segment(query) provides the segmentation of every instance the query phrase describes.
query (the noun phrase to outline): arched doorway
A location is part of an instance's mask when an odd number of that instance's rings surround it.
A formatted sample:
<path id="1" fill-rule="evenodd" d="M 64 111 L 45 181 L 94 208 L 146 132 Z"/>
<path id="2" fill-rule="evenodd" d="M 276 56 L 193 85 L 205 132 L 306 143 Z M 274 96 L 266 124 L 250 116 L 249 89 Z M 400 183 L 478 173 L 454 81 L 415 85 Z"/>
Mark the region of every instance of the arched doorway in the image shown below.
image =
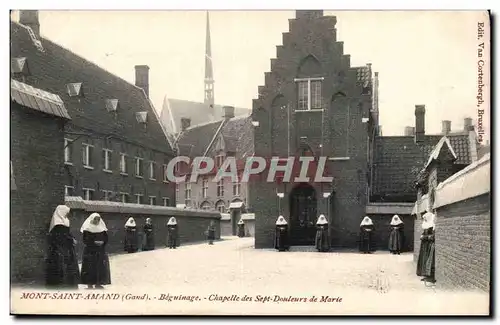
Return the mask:
<path id="1" fill-rule="evenodd" d="M 314 245 L 316 229 L 315 224 L 317 217 L 317 196 L 314 187 L 306 183 L 301 183 L 292 190 L 289 195 L 290 207 L 290 237 L 292 245 Z"/>

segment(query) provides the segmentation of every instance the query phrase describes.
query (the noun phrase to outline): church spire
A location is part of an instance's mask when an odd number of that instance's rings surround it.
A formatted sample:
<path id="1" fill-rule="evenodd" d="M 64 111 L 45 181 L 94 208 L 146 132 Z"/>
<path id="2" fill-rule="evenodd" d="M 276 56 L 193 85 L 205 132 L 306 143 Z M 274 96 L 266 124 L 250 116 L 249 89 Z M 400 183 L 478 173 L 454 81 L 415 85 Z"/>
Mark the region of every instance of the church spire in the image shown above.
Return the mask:
<path id="1" fill-rule="evenodd" d="M 206 19 L 206 35 L 205 58 L 205 70 L 204 89 L 205 95 L 204 99 L 204 103 L 209 106 L 210 114 L 214 115 L 215 110 L 214 107 L 214 90 L 213 67 L 212 63 L 211 42 L 210 31 L 209 14 L 207 10 Z"/>

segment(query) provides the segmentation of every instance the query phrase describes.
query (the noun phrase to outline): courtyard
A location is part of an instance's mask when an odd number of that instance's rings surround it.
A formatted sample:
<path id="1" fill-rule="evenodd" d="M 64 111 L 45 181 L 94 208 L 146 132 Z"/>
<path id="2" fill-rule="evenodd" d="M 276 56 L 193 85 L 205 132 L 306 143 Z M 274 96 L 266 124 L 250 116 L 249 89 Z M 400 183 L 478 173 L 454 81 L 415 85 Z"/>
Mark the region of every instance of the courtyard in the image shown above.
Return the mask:
<path id="1" fill-rule="evenodd" d="M 25 289 L 13 289 L 11 297 L 14 310 L 22 311 L 28 303 L 30 312 L 50 313 L 135 314 L 226 314 L 234 315 L 253 314 L 368 315 L 469 314 L 488 314 L 488 295 L 477 293 L 451 292 L 438 288 L 428 287 L 416 276 L 411 252 L 397 256 L 382 251 L 367 255 L 352 251 L 324 253 L 317 253 L 310 247 L 292 247 L 290 252 L 277 252 L 273 250 L 257 250 L 253 248 L 254 238 L 227 237 L 211 246 L 205 243 L 185 245 L 172 250 L 160 248 L 153 251 L 110 256 L 112 284 L 103 290 L 86 290 L 83 285 L 78 292 L 84 295 L 97 293 L 93 298 L 63 299 L 57 301 L 57 307 L 52 299 L 20 299 Z"/>

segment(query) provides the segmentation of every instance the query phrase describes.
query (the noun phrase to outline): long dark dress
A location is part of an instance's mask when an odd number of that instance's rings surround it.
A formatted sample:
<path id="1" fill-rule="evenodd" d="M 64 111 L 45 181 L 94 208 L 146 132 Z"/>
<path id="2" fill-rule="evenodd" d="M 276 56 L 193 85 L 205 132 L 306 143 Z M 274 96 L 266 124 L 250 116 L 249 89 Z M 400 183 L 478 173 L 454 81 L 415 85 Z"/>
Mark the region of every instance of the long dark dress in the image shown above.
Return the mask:
<path id="1" fill-rule="evenodd" d="M 209 226 L 207 230 L 207 238 L 209 242 L 210 245 L 212 245 L 214 240 L 215 240 L 215 227 L 213 226 Z"/>
<path id="2" fill-rule="evenodd" d="M 238 237 L 245 237 L 245 224 L 238 224 Z"/>
<path id="3" fill-rule="evenodd" d="M 108 241 L 108 236 L 106 231 L 98 233 L 92 233 L 84 230 L 83 235 L 83 240 L 84 246 L 81 276 L 81 283 L 88 285 L 106 285 L 111 283 L 109 260 L 106 250 L 106 245 Z M 95 241 L 103 241 L 104 243 L 100 246 L 95 244 Z"/>
<path id="4" fill-rule="evenodd" d="M 144 236 L 145 236 L 144 245 L 142 250 L 145 251 L 154 250 L 155 248 L 154 232 L 154 228 L 152 224 L 145 224 L 143 228 Z"/>
<path id="5" fill-rule="evenodd" d="M 400 224 L 395 226 L 391 226 L 391 230 L 389 238 L 389 251 L 394 254 L 400 254 L 401 251 L 403 247 L 404 239 L 404 224 Z"/>
<path id="6" fill-rule="evenodd" d="M 173 248 L 175 249 L 178 245 L 178 229 L 177 225 L 168 225 L 167 228 L 167 245 L 169 248 Z"/>
<path id="7" fill-rule="evenodd" d="M 422 236 L 419 254 L 417 265 L 417 275 L 428 278 L 433 280 L 435 276 L 435 243 L 434 232 L 433 228 L 429 228 L 424 230 Z"/>
<path id="8" fill-rule="evenodd" d="M 125 229 L 124 250 L 128 252 L 129 253 L 133 253 L 138 251 L 138 236 L 137 232 L 136 227 L 125 227 Z"/>
<path id="9" fill-rule="evenodd" d="M 374 251 L 375 249 L 373 238 L 374 226 L 372 225 L 363 225 L 365 226 L 360 226 L 359 250 L 364 253 L 370 253 Z M 372 231 L 367 231 L 367 230 L 371 230 Z"/>
<path id="10" fill-rule="evenodd" d="M 275 247 L 278 251 L 282 251 L 289 250 L 290 246 L 289 246 L 288 225 L 278 225 L 276 226 L 275 237 Z"/>
<path id="11" fill-rule="evenodd" d="M 80 281 L 80 273 L 74 245 L 74 237 L 71 235 L 69 227 L 62 225 L 56 225 L 50 232 L 48 238 L 48 255 L 46 261 L 46 286 L 49 288 L 58 288 L 77 289 Z"/>
<path id="12" fill-rule="evenodd" d="M 328 252 L 330 248 L 329 242 L 328 225 L 324 224 L 326 225 L 318 225 L 317 228 L 315 243 L 316 249 L 320 252 Z"/>

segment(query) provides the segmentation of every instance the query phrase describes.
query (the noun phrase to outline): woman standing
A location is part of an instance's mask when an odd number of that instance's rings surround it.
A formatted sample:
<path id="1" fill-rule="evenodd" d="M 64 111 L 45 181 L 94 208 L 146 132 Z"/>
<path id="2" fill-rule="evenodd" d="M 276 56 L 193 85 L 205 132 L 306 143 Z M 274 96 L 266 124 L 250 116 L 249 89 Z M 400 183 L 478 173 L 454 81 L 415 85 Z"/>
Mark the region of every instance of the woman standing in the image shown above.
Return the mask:
<path id="1" fill-rule="evenodd" d="M 365 216 L 360 225 L 360 233 L 359 246 L 360 244 L 359 250 L 365 254 L 369 254 L 373 252 L 374 250 L 373 236 L 374 226 L 372 220 L 367 216 Z"/>
<path id="2" fill-rule="evenodd" d="M 111 284 L 109 260 L 106 250 L 106 245 L 108 241 L 107 228 L 104 222 L 98 213 L 92 213 L 85 221 L 81 227 L 81 231 L 83 235 L 83 240 L 84 246 L 81 276 L 81 283 L 88 285 L 89 290 L 94 287 L 100 289 L 105 285 Z"/>
<path id="3" fill-rule="evenodd" d="M 241 218 L 238 223 L 238 237 L 243 238 L 241 237 L 245 237 L 245 225 L 243 220 Z"/>
<path id="4" fill-rule="evenodd" d="M 130 217 L 127 221 L 125 225 L 125 229 L 124 250 L 129 253 L 133 253 L 138 251 L 138 237 L 136 225 L 134 218 Z"/>
<path id="5" fill-rule="evenodd" d="M 75 249 L 76 241 L 70 232 L 70 222 L 68 218 L 70 208 L 65 205 L 59 205 L 54 212 L 49 226 L 48 245 L 48 256 L 46 260 L 46 286 L 50 288 L 58 288 L 77 289 L 80 279 L 80 274 Z"/>
<path id="6" fill-rule="evenodd" d="M 390 224 L 391 230 L 389 238 L 389 251 L 393 254 L 401 255 L 400 254 L 401 250 L 402 250 L 404 239 L 404 224 L 398 215 L 394 215 L 392 219 Z"/>
<path id="7" fill-rule="evenodd" d="M 167 246 L 171 249 L 175 249 L 178 245 L 178 228 L 177 224 L 176 219 L 175 217 L 171 217 L 168 222 L 167 225 Z"/>
<path id="8" fill-rule="evenodd" d="M 427 212 L 423 215 L 423 219 L 422 226 L 423 232 L 420 238 L 421 242 L 418 260 L 417 265 L 417 275 L 423 277 L 422 280 L 428 282 L 435 283 L 435 234 L 434 236 L 435 228 L 435 215 L 431 212 Z"/>
<path id="9" fill-rule="evenodd" d="M 316 224 L 317 228 L 315 244 L 316 248 L 319 252 L 328 252 L 330 248 L 329 241 L 328 226 L 328 222 L 325 216 L 324 215 L 320 215 L 318 219 Z"/>
<path id="10" fill-rule="evenodd" d="M 281 252 L 282 251 L 289 250 L 288 226 L 287 222 L 284 218 L 283 216 L 279 216 L 276 222 L 275 239 L 275 249 L 276 249 Z"/>
<path id="11" fill-rule="evenodd" d="M 213 241 L 215 240 L 215 226 L 214 221 L 210 221 L 210 224 L 207 230 L 207 237 L 209 244 L 209 245 L 213 245 Z"/>
<path id="12" fill-rule="evenodd" d="M 143 247 L 143 251 L 155 250 L 154 231 L 154 227 L 153 227 L 151 218 L 147 218 L 144 227 L 143 225 L 143 230 L 145 238 L 145 242 Z"/>

